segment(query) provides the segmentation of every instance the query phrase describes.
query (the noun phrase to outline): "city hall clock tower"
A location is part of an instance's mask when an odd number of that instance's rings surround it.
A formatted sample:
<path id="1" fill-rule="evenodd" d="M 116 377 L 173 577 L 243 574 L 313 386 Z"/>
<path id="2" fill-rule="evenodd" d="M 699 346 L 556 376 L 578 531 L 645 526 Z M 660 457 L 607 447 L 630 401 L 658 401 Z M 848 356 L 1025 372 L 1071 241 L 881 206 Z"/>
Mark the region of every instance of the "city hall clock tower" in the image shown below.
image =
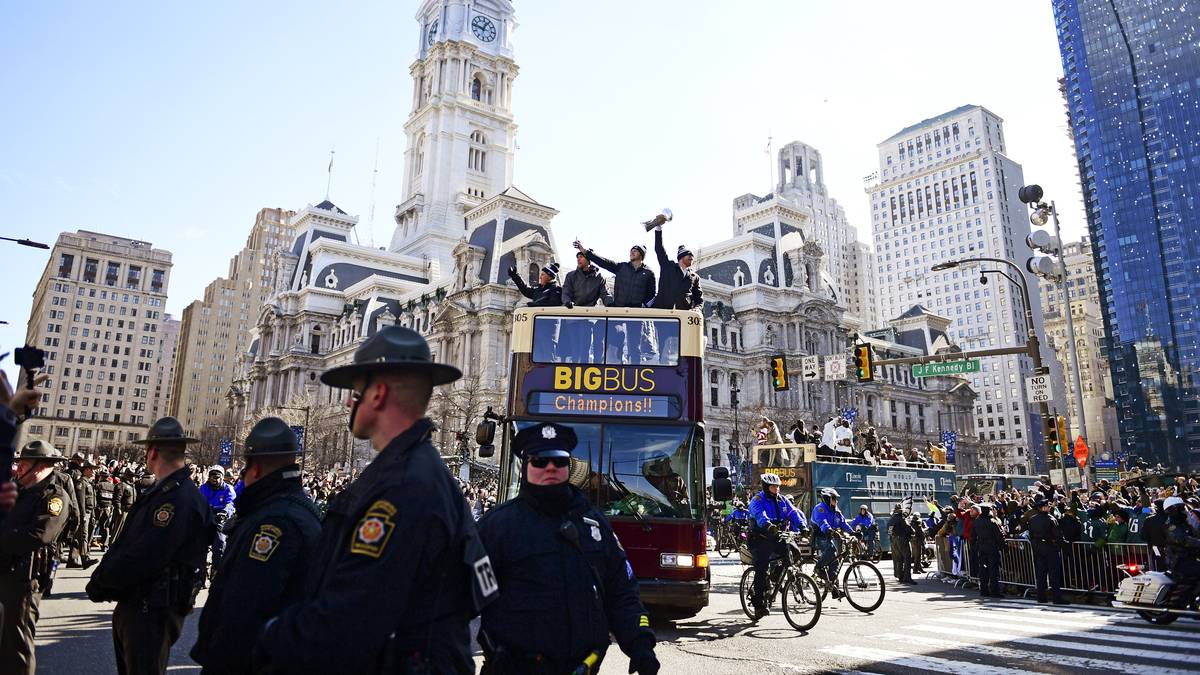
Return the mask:
<path id="1" fill-rule="evenodd" d="M 409 69 L 414 83 L 411 113 L 405 125 L 407 146 L 404 157 L 403 200 L 395 209 L 396 226 L 389 250 L 428 258 L 446 275 L 453 269 L 452 250 L 466 233 L 465 213 L 511 186 L 516 127 L 511 108 L 512 83 L 519 70 L 512 57 L 511 37 L 516 25 L 512 4 L 506 0 L 424 0 L 416 17 L 419 31 L 418 58 Z"/>

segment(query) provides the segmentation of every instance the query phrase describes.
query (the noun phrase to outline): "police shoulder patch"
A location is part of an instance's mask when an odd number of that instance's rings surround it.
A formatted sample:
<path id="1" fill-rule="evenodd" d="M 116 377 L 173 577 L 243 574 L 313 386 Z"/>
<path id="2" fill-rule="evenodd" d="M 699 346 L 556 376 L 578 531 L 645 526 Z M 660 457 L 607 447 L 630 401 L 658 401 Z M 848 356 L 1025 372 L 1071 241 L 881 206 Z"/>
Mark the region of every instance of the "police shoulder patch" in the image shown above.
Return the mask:
<path id="1" fill-rule="evenodd" d="M 174 504 L 166 503 L 157 508 L 152 516 L 152 525 L 159 527 L 165 527 L 169 524 L 173 517 L 175 508 Z"/>
<path id="2" fill-rule="evenodd" d="M 46 507 L 48 513 L 53 516 L 57 516 L 61 514 L 64 504 L 62 498 L 55 496 L 48 499 Z"/>
<path id="3" fill-rule="evenodd" d="M 377 500 L 368 509 L 356 527 L 352 539 L 350 549 L 351 553 L 364 555 L 374 558 L 379 558 L 382 554 L 394 529 L 392 518 L 397 510 L 393 504 L 386 500 Z"/>
<path id="4" fill-rule="evenodd" d="M 271 556 L 279 546 L 282 533 L 281 529 L 273 525 L 264 524 L 259 527 L 258 532 L 253 536 L 249 552 L 249 557 L 254 560 L 264 562 L 268 561 Z"/>

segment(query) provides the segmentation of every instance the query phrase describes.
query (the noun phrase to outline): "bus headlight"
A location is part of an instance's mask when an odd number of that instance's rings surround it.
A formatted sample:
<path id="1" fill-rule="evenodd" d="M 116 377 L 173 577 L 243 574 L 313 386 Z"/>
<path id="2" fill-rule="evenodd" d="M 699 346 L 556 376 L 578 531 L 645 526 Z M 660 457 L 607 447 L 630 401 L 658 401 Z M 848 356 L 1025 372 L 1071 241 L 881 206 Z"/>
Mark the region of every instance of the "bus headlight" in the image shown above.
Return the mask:
<path id="1" fill-rule="evenodd" d="M 690 568 L 695 567 L 695 558 L 692 554 L 672 553 L 662 553 L 660 556 L 660 566 L 665 567 Z"/>

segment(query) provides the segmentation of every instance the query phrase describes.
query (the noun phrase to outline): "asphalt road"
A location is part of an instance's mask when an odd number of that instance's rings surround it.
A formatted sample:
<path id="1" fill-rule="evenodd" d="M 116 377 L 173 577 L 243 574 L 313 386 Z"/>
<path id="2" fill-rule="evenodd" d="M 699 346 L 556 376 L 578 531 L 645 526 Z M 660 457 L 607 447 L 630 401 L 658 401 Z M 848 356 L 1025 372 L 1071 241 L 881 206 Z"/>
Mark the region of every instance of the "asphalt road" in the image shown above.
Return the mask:
<path id="1" fill-rule="evenodd" d="M 1129 614 L 1091 606 L 1051 607 L 1017 599 L 982 602 L 976 594 L 935 580 L 923 580 L 915 588 L 892 585 L 889 562 L 880 565 L 889 584 L 883 606 L 871 615 L 862 614 L 842 602 L 826 601 L 819 624 L 807 634 L 796 633 L 778 610 L 752 625 L 741 611 L 737 590 L 742 568 L 736 559 L 713 558 L 713 594 L 708 608 L 696 618 L 657 627 L 662 673 L 747 674 L 831 672 L 870 673 L 951 672 L 972 675 L 1013 675 L 1030 672 L 1061 673 L 1094 672 L 1155 673 L 1200 672 L 1200 623 L 1184 619 L 1166 628 L 1154 627 Z M 83 592 L 87 574 L 78 570 L 60 569 L 53 597 L 44 601 L 38 629 L 38 672 L 56 675 L 105 675 L 115 672 L 109 620 L 112 604 L 90 604 Z M 194 640 L 198 611 L 190 616 L 182 637 L 175 647 L 170 673 L 197 673 L 200 669 L 186 657 Z M 628 662 L 614 645 L 600 671 L 604 673 L 626 673 Z"/>

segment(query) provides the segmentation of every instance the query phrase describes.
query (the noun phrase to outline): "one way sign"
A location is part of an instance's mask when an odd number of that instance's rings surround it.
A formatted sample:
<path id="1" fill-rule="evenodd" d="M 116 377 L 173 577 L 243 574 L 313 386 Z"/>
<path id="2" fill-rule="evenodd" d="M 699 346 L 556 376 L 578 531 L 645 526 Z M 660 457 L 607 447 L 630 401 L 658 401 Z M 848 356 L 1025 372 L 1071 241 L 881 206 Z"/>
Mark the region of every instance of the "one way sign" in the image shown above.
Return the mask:
<path id="1" fill-rule="evenodd" d="M 814 381 L 820 379 L 820 361 L 819 356 L 813 355 L 803 357 L 801 362 L 802 366 L 801 374 L 803 381 Z"/>

